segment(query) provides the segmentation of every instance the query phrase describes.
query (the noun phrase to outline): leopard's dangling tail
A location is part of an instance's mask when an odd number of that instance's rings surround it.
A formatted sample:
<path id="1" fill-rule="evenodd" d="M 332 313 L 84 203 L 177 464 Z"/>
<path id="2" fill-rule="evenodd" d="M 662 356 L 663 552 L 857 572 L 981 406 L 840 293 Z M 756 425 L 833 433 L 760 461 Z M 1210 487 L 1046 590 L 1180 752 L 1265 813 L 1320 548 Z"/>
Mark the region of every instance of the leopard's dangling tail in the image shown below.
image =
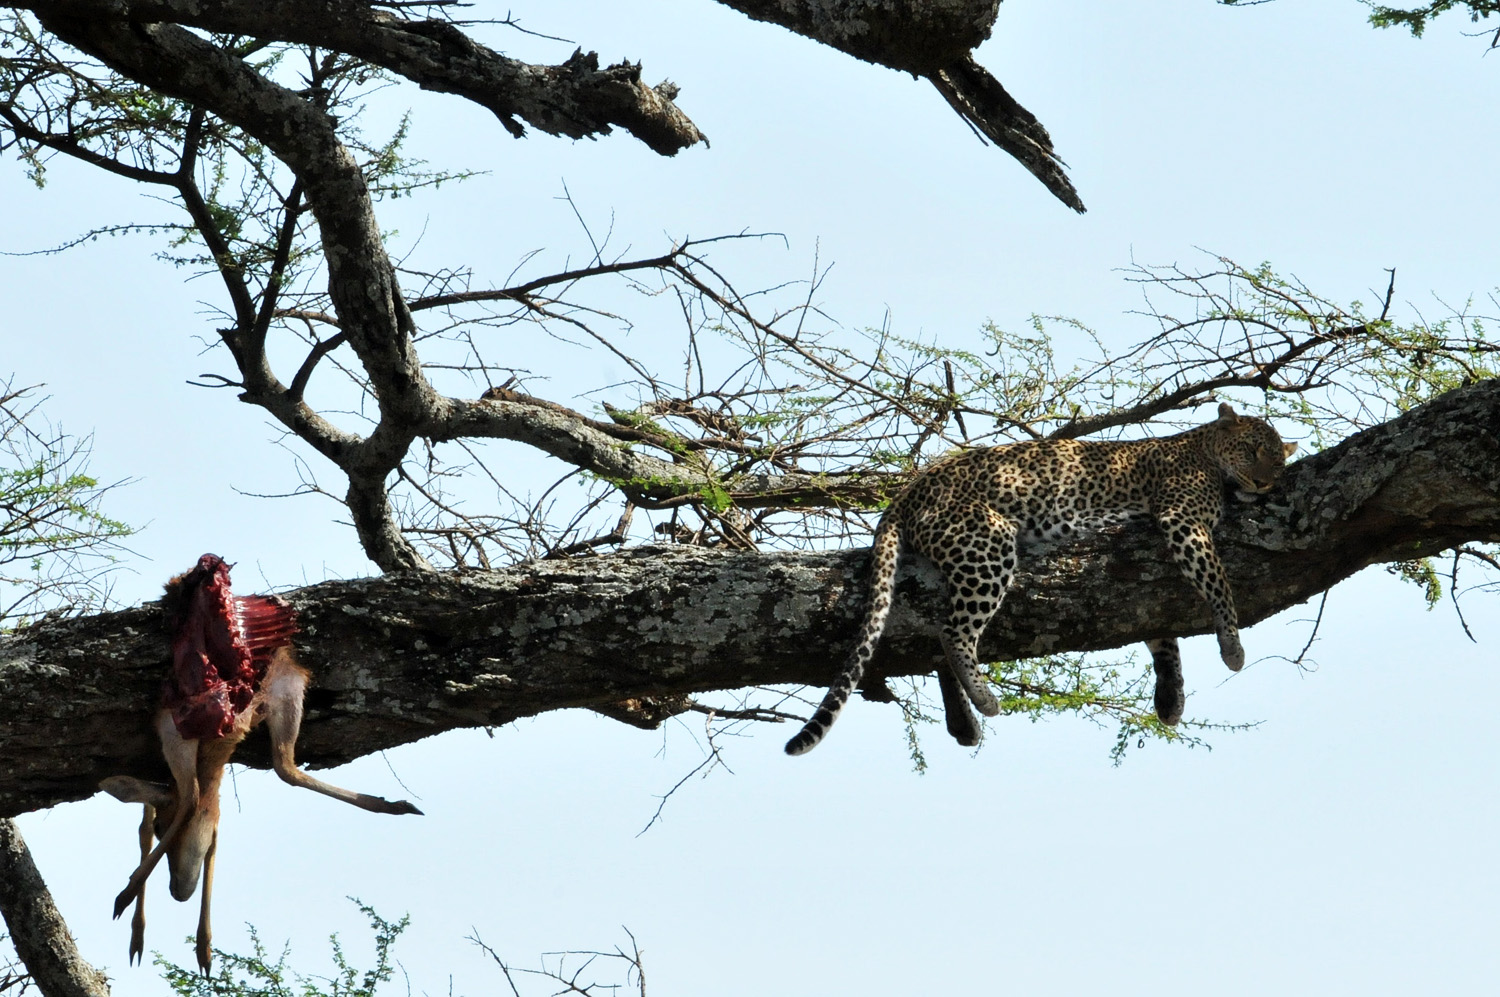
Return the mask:
<path id="1" fill-rule="evenodd" d="M 877 528 L 874 539 L 865 613 L 856 645 L 817 710 L 801 731 L 786 744 L 785 750 L 788 755 L 800 755 L 814 748 L 827 733 L 861 679 L 874 654 L 886 624 L 893 601 L 901 540 L 894 516 L 888 515 Z"/>

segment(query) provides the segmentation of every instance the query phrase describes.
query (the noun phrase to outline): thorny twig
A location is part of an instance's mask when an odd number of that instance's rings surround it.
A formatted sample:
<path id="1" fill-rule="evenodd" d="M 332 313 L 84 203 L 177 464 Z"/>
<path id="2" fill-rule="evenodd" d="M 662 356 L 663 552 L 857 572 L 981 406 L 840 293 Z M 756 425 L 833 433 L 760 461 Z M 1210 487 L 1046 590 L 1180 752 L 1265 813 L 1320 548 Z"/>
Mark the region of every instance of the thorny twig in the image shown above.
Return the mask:
<path id="1" fill-rule="evenodd" d="M 577 994 L 585 997 L 606 992 L 615 995 L 628 986 L 638 997 L 646 997 L 646 985 L 644 969 L 644 954 L 629 927 L 621 926 L 631 943 L 629 952 L 618 946 L 611 952 L 591 950 L 567 950 L 542 953 L 541 967 L 537 969 L 516 968 L 506 963 L 493 948 L 484 942 L 475 929 L 468 938 L 496 963 L 506 980 L 514 997 L 523 997 L 515 977 L 518 973 L 552 981 L 564 988 L 551 993 Z M 625 983 L 607 983 L 584 977 L 596 961 L 601 960 L 625 962 Z M 580 964 L 570 966 L 570 960 L 582 960 Z"/>

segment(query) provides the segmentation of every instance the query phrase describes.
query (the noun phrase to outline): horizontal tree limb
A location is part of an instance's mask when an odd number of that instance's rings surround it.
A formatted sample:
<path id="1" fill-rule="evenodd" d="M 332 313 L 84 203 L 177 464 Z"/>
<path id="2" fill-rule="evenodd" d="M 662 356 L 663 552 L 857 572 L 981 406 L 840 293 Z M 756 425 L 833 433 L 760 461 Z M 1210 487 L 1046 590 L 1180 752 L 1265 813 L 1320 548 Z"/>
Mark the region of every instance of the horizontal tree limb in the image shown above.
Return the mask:
<path id="1" fill-rule="evenodd" d="M 334 764 L 451 729 L 498 724 L 548 711 L 768 684 L 825 684 L 853 635 L 863 600 L 866 551 L 754 553 L 686 547 L 637 547 L 606 557 L 534 562 L 491 573 L 402 572 L 377 578 L 327 582 L 285 594 L 303 614 L 299 651 L 315 675 L 298 757 L 315 765 Z M 1245 626 L 1308 599 L 1370 564 L 1423 557 L 1472 541 L 1500 541 L 1500 381 L 1467 386 L 1289 467 L 1280 487 L 1266 499 L 1232 507 L 1217 537 Z M 42 623 L 0 641 L 0 817 L 89 796 L 107 774 L 160 775 L 163 768 L 148 725 L 165 670 L 168 645 L 154 603 L 121 612 Z M 1115 647 L 1157 636 L 1209 632 L 1209 613 L 1166 557 L 1155 527 L 1145 524 L 1093 537 L 1028 562 L 982 644 L 989 661 Z M 930 673 L 937 663 L 941 583 L 932 567 L 913 557 L 903 568 L 899 595 L 874 673 L 892 675 Z M 265 745 L 252 742 L 240 753 L 246 763 L 265 766 Z"/>
<path id="2" fill-rule="evenodd" d="M 548 134 L 578 138 L 604 135 L 620 126 L 660 154 L 671 155 L 706 139 L 672 100 L 678 90 L 668 83 L 653 88 L 642 83 L 640 65 L 624 62 L 600 69 L 597 55 L 580 51 L 557 66 L 531 65 L 500 54 L 473 40 L 453 23 L 435 19 L 409 19 L 355 0 L 20 0 L 10 4 L 49 17 L 108 19 L 139 24 L 170 23 L 202 30 L 313 46 L 350 55 L 414 81 L 425 89 L 456 94 L 492 111 L 509 132 L 519 138 L 525 133 L 521 120 Z"/>

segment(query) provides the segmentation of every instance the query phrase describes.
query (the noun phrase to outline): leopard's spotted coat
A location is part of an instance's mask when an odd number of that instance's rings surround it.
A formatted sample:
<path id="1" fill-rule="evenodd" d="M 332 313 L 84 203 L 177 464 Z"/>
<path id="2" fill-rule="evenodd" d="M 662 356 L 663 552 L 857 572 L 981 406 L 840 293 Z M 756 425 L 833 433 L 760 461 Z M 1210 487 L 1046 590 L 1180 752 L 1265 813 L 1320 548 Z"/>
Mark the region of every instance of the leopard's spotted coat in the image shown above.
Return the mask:
<path id="1" fill-rule="evenodd" d="M 1210 533 L 1221 519 L 1224 481 L 1247 493 L 1265 493 L 1272 486 L 1296 444 L 1285 444 L 1267 421 L 1237 415 L 1229 405 L 1220 405 L 1216 421 L 1174 436 L 1149 440 L 1110 442 L 1064 439 L 1021 443 L 958 452 L 936 462 L 916 476 L 885 513 L 875 534 L 869 600 L 856 646 L 814 716 L 786 746 L 788 754 L 802 754 L 818 744 L 857 685 L 874 654 L 891 608 L 899 553 L 903 546 L 931 558 L 946 579 L 950 613 L 940 633 L 950 674 L 939 672 L 949 729 L 962 744 L 977 744 L 980 729 L 957 686 L 984 716 L 997 715 L 999 707 L 976 656 L 978 640 L 1013 582 L 1019 548 L 1029 540 L 1055 539 L 1148 516 L 1160 524 L 1175 563 L 1211 607 L 1222 658 L 1232 671 L 1244 664 L 1234 602 Z M 1157 675 L 1155 710 L 1165 723 L 1176 724 L 1185 706 L 1177 638 L 1148 641 Z"/>

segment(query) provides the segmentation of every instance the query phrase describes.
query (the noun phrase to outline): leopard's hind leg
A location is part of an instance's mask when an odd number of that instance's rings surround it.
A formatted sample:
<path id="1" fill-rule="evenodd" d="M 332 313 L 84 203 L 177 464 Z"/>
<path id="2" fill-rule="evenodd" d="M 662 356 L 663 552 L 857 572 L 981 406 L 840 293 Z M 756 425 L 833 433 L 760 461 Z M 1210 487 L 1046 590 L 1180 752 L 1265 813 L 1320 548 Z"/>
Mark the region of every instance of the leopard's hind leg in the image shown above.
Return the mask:
<path id="1" fill-rule="evenodd" d="M 1160 721 L 1168 725 L 1176 725 L 1182 717 L 1185 706 L 1185 693 L 1178 639 L 1171 637 L 1146 641 L 1146 645 L 1152 656 L 1156 680 L 1154 699 L 1155 710 Z"/>
<path id="2" fill-rule="evenodd" d="M 979 721 L 969 704 L 969 700 L 949 667 L 946 664 L 938 670 L 937 675 L 945 716 L 945 725 L 949 734 L 963 747 L 975 747 L 980 743 L 982 732 Z"/>
<path id="3" fill-rule="evenodd" d="M 975 504 L 951 510 L 921 549 L 937 566 L 945 578 L 950 612 L 940 633 L 948 665 L 979 713 L 990 717 L 999 713 L 999 703 L 988 686 L 988 674 L 977 659 L 978 642 L 991 618 L 998 611 L 1013 580 L 1017 563 L 1017 525 L 986 506 Z"/>

